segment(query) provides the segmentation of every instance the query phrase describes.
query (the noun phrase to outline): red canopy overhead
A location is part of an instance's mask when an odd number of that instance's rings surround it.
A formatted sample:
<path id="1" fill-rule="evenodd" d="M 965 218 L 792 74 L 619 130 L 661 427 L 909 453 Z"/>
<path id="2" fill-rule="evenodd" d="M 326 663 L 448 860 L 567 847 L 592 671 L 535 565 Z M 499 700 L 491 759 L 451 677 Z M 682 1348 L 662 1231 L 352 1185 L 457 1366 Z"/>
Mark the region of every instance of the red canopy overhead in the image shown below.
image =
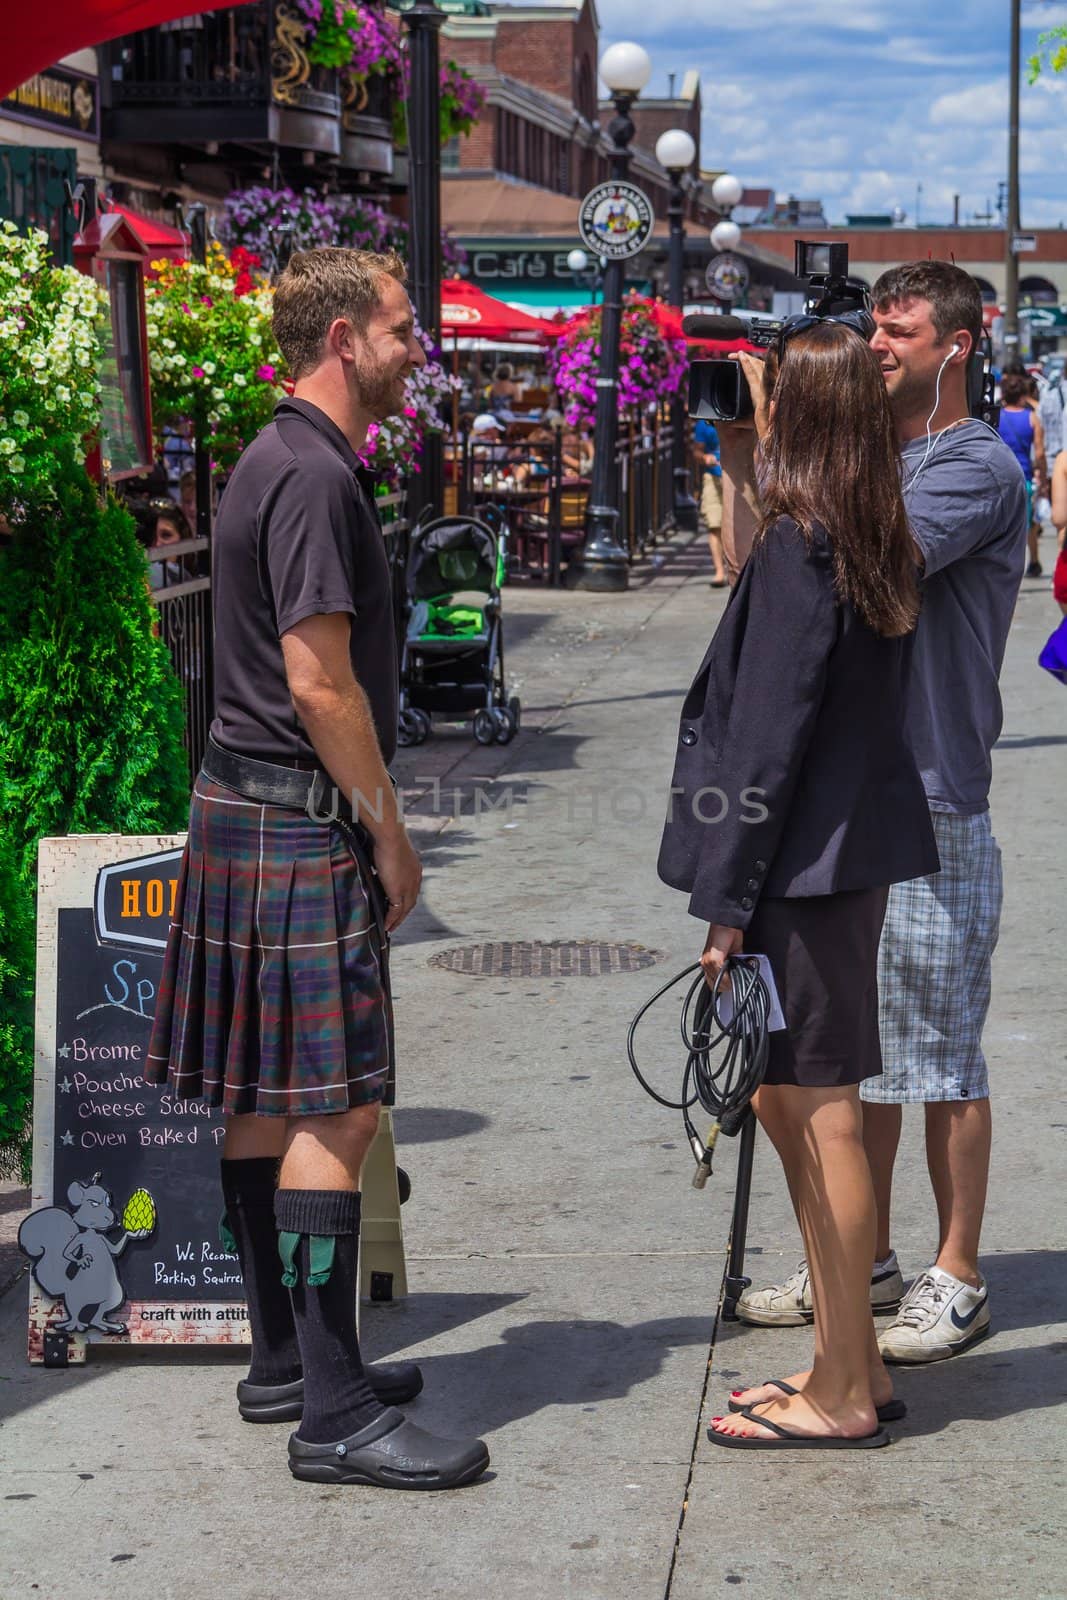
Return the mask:
<path id="1" fill-rule="evenodd" d="M 100 44 L 115 37 L 203 11 L 205 7 L 192 7 L 189 0 L 51 0 L 34 6 L 20 7 L 17 20 L 5 30 L 4 52 L 0 64 L 0 97 L 5 96 L 35 74 L 76 50 Z"/>
<path id="2" fill-rule="evenodd" d="M 497 341 L 504 344 L 542 342 L 556 334 L 554 325 L 509 305 L 487 294 L 466 280 L 443 280 L 441 290 L 441 337 L 474 337 Z"/>

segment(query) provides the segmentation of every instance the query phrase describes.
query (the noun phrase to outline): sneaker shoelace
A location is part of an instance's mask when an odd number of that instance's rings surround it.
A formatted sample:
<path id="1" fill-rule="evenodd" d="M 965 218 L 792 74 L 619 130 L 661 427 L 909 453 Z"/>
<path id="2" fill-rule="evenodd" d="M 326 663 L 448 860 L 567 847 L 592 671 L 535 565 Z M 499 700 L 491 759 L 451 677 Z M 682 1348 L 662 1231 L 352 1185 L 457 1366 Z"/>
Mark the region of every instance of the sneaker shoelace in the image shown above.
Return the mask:
<path id="1" fill-rule="evenodd" d="M 948 1296 L 948 1287 L 924 1272 L 911 1287 L 896 1320 L 899 1325 L 919 1329 L 936 1321 Z"/>
<path id="2" fill-rule="evenodd" d="M 797 1304 L 801 1305 L 808 1290 L 809 1278 L 809 1270 L 806 1260 L 802 1260 L 783 1286 L 783 1291 L 793 1295 Z"/>

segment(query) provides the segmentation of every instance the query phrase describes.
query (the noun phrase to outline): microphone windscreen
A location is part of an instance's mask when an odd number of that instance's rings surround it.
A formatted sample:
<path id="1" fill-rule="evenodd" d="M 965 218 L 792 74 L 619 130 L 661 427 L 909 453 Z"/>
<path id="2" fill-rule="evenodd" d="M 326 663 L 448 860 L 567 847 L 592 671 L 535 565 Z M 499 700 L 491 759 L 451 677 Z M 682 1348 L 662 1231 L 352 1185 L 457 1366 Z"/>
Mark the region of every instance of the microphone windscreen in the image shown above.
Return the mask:
<path id="1" fill-rule="evenodd" d="M 747 323 L 739 317 L 727 314 L 721 315 L 694 313 L 683 318 L 682 324 L 683 332 L 687 337 L 695 339 L 705 339 L 726 340 L 747 338 L 750 330 Z"/>

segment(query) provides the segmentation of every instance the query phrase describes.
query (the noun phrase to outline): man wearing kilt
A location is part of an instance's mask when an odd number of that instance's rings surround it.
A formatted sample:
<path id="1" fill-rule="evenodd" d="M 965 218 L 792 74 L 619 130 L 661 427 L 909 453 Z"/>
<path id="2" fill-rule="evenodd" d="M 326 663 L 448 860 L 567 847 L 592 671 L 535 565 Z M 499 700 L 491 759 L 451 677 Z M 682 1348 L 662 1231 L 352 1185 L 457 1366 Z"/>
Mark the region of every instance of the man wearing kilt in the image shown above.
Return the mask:
<path id="1" fill-rule="evenodd" d="M 423 1378 L 413 1363 L 363 1367 L 356 1330 L 361 1167 L 376 1131 L 390 1066 L 391 1032 L 386 942 L 417 902 L 422 871 L 397 806 L 386 766 L 395 752 L 398 680 L 388 562 L 375 512 L 360 480 L 359 452 L 372 425 L 403 411 L 406 377 L 424 362 L 399 257 L 326 247 L 294 255 L 275 289 L 274 331 L 296 387 L 239 461 L 222 500 L 214 541 L 216 706 L 208 750 L 194 788 L 175 920 L 170 932 L 145 1078 L 223 1108 L 226 1124 L 221 1173 L 228 1225 L 241 1263 L 252 1335 L 251 1368 L 237 1390 L 240 1413 L 248 1422 L 299 1420 L 289 1443 L 289 1468 L 298 1479 L 413 1489 L 451 1488 L 480 1477 L 490 1458 L 482 1441 L 438 1439 L 414 1425 L 395 1407 L 418 1394 Z"/>

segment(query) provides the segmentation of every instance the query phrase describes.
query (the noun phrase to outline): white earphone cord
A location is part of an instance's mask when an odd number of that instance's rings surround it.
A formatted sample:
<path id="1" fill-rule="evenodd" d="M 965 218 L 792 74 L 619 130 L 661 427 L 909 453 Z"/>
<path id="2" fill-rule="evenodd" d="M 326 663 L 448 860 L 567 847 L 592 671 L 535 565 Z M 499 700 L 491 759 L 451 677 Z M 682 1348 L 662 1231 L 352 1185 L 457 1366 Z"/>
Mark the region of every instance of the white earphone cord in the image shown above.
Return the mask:
<path id="1" fill-rule="evenodd" d="M 913 486 L 925 468 L 940 439 L 947 430 L 942 430 L 935 436 L 932 431 L 932 424 L 940 405 L 941 380 L 945 369 L 954 354 L 958 353 L 960 347 L 956 344 L 942 362 L 937 378 L 935 392 L 935 403 L 926 423 L 927 444 L 923 458 L 918 467 L 904 485 L 905 489 Z M 976 421 L 999 440 L 1001 436 L 997 430 L 980 418 L 968 418 L 968 420 Z"/>

